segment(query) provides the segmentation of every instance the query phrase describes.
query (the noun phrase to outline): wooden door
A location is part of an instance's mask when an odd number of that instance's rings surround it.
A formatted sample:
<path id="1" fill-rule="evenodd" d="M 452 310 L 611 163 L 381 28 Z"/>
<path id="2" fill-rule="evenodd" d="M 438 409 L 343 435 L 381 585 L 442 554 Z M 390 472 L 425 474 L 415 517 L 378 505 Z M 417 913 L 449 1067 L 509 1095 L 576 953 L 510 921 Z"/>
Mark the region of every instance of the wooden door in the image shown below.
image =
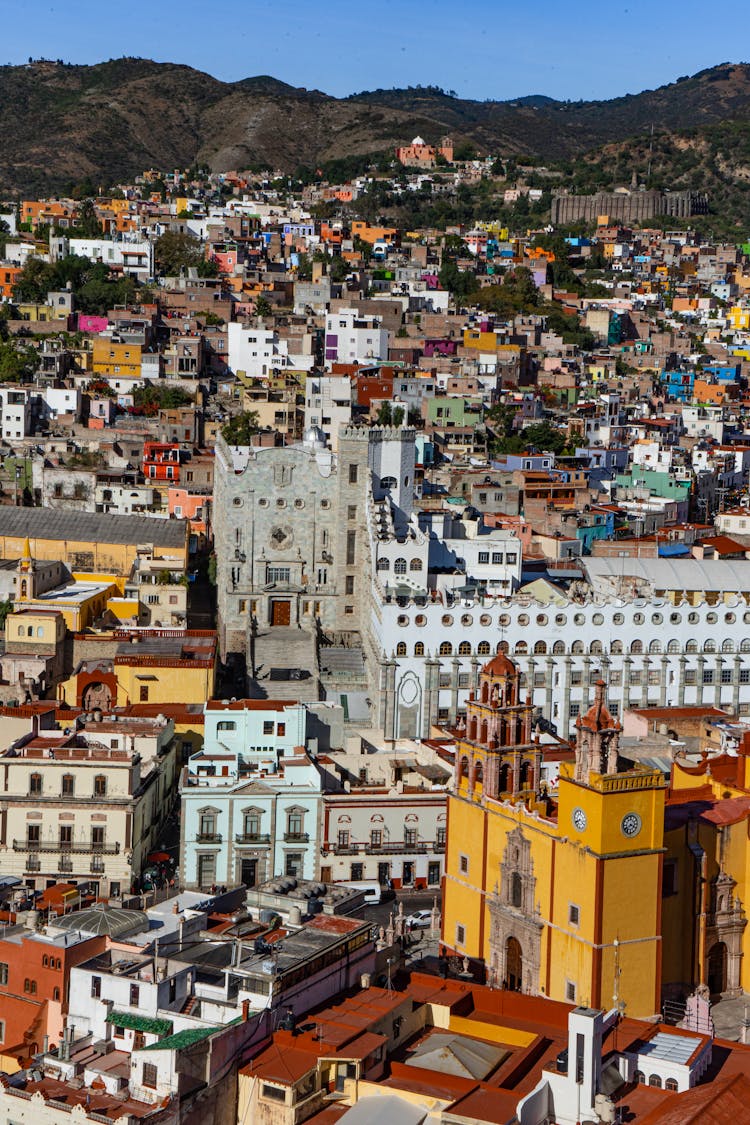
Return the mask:
<path id="1" fill-rule="evenodd" d="M 273 600 L 272 605 L 271 622 L 272 626 L 289 626 L 291 621 L 291 602 L 287 600 Z"/>

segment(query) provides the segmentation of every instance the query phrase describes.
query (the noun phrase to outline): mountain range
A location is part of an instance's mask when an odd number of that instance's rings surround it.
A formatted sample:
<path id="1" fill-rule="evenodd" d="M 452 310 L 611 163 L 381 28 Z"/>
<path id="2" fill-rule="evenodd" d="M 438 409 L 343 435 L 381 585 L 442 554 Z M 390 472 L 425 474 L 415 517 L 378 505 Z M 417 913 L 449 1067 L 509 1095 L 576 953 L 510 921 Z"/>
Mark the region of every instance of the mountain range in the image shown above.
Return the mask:
<path id="1" fill-rule="evenodd" d="M 642 155 L 653 136 L 696 135 L 729 124 L 747 138 L 750 121 L 750 65 L 726 63 L 659 88 L 604 101 L 561 102 L 535 94 L 508 101 L 467 101 L 433 87 L 367 91 L 343 98 L 292 86 L 266 75 L 227 84 L 188 66 L 124 57 L 88 67 L 46 62 L 0 68 L 0 192 L 11 195 L 60 190 L 87 179 L 106 188 L 151 167 L 167 170 L 204 162 L 216 171 L 257 166 L 289 171 L 339 158 L 387 151 L 419 134 L 430 142 L 449 132 L 456 143 L 468 141 L 480 151 L 515 157 L 532 156 L 547 162 L 576 160 L 582 156 L 606 166 L 604 147 L 633 143 Z"/>

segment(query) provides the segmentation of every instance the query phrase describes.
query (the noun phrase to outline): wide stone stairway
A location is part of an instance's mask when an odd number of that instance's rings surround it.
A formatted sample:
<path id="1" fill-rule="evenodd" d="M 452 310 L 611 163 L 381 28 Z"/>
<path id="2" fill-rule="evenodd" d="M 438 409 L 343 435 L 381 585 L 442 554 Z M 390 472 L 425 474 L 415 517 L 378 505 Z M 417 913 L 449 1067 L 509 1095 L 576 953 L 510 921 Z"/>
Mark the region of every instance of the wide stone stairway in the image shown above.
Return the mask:
<path id="1" fill-rule="evenodd" d="M 322 694 L 319 679 L 316 636 L 311 632 L 296 627 L 276 626 L 261 630 L 254 638 L 254 653 L 248 654 L 248 693 L 250 698 L 283 699 L 304 702 L 320 701 Z"/>

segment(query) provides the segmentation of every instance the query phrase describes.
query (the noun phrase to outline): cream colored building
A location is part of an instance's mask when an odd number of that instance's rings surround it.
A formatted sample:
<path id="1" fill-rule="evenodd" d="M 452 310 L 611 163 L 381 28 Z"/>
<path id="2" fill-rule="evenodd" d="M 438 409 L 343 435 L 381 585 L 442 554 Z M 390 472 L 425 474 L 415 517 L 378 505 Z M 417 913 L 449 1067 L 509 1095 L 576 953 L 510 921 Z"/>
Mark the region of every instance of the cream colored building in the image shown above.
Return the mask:
<path id="1" fill-rule="evenodd" d="M 4 874 L 17 876 L 36 889 L 43 889 L 53 880 L 87 883 L 100 895 L 116 896 L 130 891 L 133 879 L 141 873 L 158 839 L 173 798 L 175 777 L 174 727 L 172 720 L 117 717 L 83 720 L 64 730 L 43 725 L 50 715 L 43 715 L 41 730 L 36 716 L 33 728 L 14 740 L 2 754 L 2 790 L 0 794 L 0 862 Z"/>

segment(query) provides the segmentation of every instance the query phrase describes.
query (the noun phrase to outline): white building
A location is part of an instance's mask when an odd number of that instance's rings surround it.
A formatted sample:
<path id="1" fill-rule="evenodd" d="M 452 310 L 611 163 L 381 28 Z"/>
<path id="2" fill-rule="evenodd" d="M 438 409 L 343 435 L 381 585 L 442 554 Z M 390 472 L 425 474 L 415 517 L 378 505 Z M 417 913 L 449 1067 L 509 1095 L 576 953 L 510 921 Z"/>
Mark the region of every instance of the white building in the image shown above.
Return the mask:
<path id="1" fill-rule="evenodd" d="M 86 257 L 95 262 L 100 262 L 114 268 L 120 268 L 124 273 L 144 282 L 154 276 L 154 252 L 153 243 L 149 241 L 113 241 L 106 239 L 71 238 L 68 243 L 70 254 Z"/>
<path id="2" fill-rule="evenodd" d="M 18 387 L 9 386 L 0 389 L 0 411 L 1 427 L 0 431 L 3 441 L 11 443 L 29 435 L 31 431 L 32 401 L 32 393 L 29 389 Z M 33 395 L 38 393 L 35 389 Z"/>
<path id="3" fill-rule="evenodd" d="M 386 359 L 388 354 L 388 330 L 384 328 L 380 317 L 366 318 L 354 309 L 344 308 L 326 315 L 325 340 L 325 356 L 326 364 L 335 362 L 344 363 L 365 363 L 377 359 Z"/>
<path id="4" fill-rule="evenodd" d="M 305 382 L 305 413 L 304 422 L 305 430 L 315 427 L 322 430 L 334 452 L 338 452 L 338 431 L 340 426 L 346 425 L 351 421 L 352 403 L 352 389 L 350 376 L 310 375 Z"/>
<path id="5" fill-rule="evenodd" d="M 230 322 L 227 327 L 228 347 L 228 363 L 233 372 L 248 379 L 263 379 L 286 370 L 310 370 L 314 365 L 314 357 L 311 353 L 301 352 L 292 353 L 289 349 L 289 341 L 280 337 L 276 330 L 262 327 L 247 327 L 238 322 Z"/>

